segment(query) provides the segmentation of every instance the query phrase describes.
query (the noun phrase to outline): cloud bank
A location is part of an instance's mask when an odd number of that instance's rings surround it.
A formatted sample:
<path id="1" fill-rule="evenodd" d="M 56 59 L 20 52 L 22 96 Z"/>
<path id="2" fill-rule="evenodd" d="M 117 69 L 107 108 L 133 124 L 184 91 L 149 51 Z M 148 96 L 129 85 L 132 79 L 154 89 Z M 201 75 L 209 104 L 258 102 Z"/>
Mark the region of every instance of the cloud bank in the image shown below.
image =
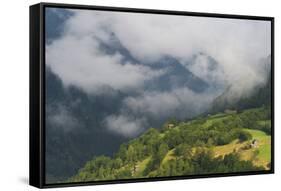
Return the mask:
<path id="1" fill-rule="evenodd" d="M 105 54 L 99 50 L 97 40 L 88 36 L 81 38 L 70 35 L 66 35 L 61 39 L 54 41 L 51 45 L 47 47 L 47 63 L 56 74 L 60 76 L 66 86 L 73 85 L 81 88 L 88 93 L 99 93 L 99 91 L 102 87 L 107 86 L 120 90 L 134 88 L 141 86 L 145 81 L 157 75 L 160 71 L 151 71 L 148 67 L 127 62 L 128 63 L 122 63 L 122 55 L 118 54 L 110 55 Z"/>
<path id="2" fill-rule="evenodd" d="M 124 105 L 128 108 L 135 114 L 144 115 L 148 115 L 152 116 L 156 118 L 158 117 L 165 118 L 173 117 L 184 118 L 186 117 L 186 113 L 193 112 L 196 114 L 201 113 L 206 104 L 210 102 L 213 95 L 201 94 L 196 93 L 187 88 L 178 88 L 180 89 L 175 89 L 169 92 L 156 92 L 158 91 L 144 92 L 142 95 L 134 97 L 127 97 L 124 101 Z"/>
<path id="3" fill-rule="evenodd" d="M 116 113 L 111 115 L 104 119 L 107 128 L 126 136 L 133 136 L 149 125 L 145 116 L 149 114 L 155 117 L 168 117 L 177 111 L 197 113 L 203 110 L 205 105 L 216 95 L 207 93 L 203 94 L 197 94 L 185 87 L 173 89 L 169 92 L 149 91 L 144 90 L 144 85 L 152 79 L 165 74 L 164 70 L 155 70 L 151 65 L 164 56 L 171 56 L 179 60 L 181 64 L 202 79 L 210 83 L 217 82 L 235 87 L 235 92 L 241 95 L 265 80 L 260 59 L 267 57 L 270 53 L 270 22 L 262 21 L 199 17 L 194 17 L 130 13 L 77 10 L 71 10 L 72 16 L 65 21 L 61 37 L 46 46 L 46 63 L 62 80 L 65 86 L 76 86 L 91 95 L 100 94 L 107 88 L 124 92 L 136 92 L 123 100 L 123 107 Z M 101 44 L 114 45 L 112 36 L 119 40 L 121 45 L 129 52 L 135 60 L 129 60 L 119 51 L 109 54 L 101 48 Z M 214 70 L 210 69 L 210 60 L 203 55 L 207 55 L 215 60 L 218 65 Z M 194 60 L 194 55 L 198 55 Z"/>

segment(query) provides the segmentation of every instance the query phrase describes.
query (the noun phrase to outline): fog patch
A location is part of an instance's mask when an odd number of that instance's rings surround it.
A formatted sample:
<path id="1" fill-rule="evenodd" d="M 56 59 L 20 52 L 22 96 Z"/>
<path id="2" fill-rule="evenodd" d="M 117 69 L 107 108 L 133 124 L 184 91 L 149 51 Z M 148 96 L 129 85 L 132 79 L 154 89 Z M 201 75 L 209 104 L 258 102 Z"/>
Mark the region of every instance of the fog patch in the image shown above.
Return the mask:
<path id="1" fill-rule="evenodd" d="M 135 136 L 145 129 L 146 125 L 147 127 L 146 121 L 144 118 L 140 118 L 134 119 L 124 115 L 112 115 L 107 117 L 106 117 L 104 121 L 106 126 L 108 129 L 109 130 L 113 132 L 121 135 L 127 137 L 133 137 Z"/>
<path id="2" fill-rule="evenodd" d="M 78 127 L 79 127 L 79 122 L 71 113 L 67 107 L 62 105 L 58 105 L 55 107 L 47 107 L 47 122 L 49 122 L 50 126 L 54 128 L 60 128 L 60 129 L 65 131 L 68 132 Z"/>

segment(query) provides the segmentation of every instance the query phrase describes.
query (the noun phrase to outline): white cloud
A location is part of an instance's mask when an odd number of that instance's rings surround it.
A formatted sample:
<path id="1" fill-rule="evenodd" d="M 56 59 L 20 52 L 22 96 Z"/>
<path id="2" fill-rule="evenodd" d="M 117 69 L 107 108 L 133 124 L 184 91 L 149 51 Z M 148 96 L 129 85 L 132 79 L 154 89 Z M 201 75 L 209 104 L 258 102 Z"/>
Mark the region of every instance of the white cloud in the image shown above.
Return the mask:
<path id="1" fill-rule="evenodd" d="M 151 127 L 150 120 L 167 120 L 168 118 L 175 117 L 179 119 L 184 119 L 188 118 L 193 117 L 205 110 L 208 106 L 208 105 L 215 96 L 216 95 L 199 94 L 195 93 L 187 88 L 182 88 L 176 89 L 170 92 L 145 92 L 141 95 L 128 97 L 124 99 L 122 107 L 118 113 L 118 114 L 111 115 L 105 118 L 104 122 L 105 126 L 108 130 L 126 137 L 133 137 L 144 131 L 146 129 Z"/>
<path id="2" fill-rule="evenodd" d="M 79 37 L 67 34 L 63 38 L 54 41 L 51 45 L 47 46 L 47 52 L 46 57 L 47 63 L 51 68 L 62 80 L 66 86 L 73 85 L 83 89 L 86 93 L 98 93 L 104 87 L 108 86 L 114 89 L 121 90 L 135 88 L 143 85 L 145 81 L 159 75 L 159 71 L 151 71 L 148 67 L 127 62 L 122 64 L 122 57 L 120 54 L 108 55 L 99 51 L 97 41 L 89 36 Z"/>
<path id="3" fill-rule="evenodd" d="M 105 121 L 104 121 L 107 128 L 112 131 L 118 134 L 120 134 L 127 137 L 132 137 L 136 135 L 142 131 L 147 126 L 146 124 L 146 120 L 142 118 L 138 119 L 131 119 L 127 116 L 123 115 L 113 115 L 106 117 Z"/>
<path id="4" fill-rule="evenodd" d="M 112 28 L 122 42 L 137 58 L 142 59 L 154 60 L 164 55 L 171 55 L 183 60 L 189 60 L 195 54 L 199 52 L 203 52 L 211 56 L 217 60 L 221 68 L 226 74 L 223 79 L 229 84 L 237 83 L 237 81 L 250 81 L 249 86 L 243 87 L 244 83 L 240 84 L 242 89 L 247 89 L 259 82 L 260 74 L 257 72 L 261 66 L 258 62 L 260 58 L 264 58 L 270 54 L 270 22 L 266 21 L 241 20 L 233 19 L 175 16 L 145 14 L 133 14 L 127 13 L 122 15 L 117 13 L 112 16 L 116 20 Z"/>
<path id="5" fill-rule="evenodd" d="M 225 75 L 223 68 L 219 66 L 217 62 L 208 56 L 204 54 L 201 54 L 197 55 L 193 58 L 191 64 L 190 62 L 186 63 L 186 68 L 187 68 L 193 73 L 200 78 L 207 82 L 211 84 L 224 85 L 224 81 Z"/>
<path id="6" fill-rule="evenodd" d="M 73 15 L 66 21 L 62 37 L 54 41 L 46 47 L 46 63 L 62 80 L 65 86 L 73 85 L 90 94 L 97 94 L 108 88 L 125 91 L 133 91 L 137 92 L 134 96 L 130 95 L 123 102 L 123 108 L 127 113 L 120 110 L 120 113 L 108 116 L 104 122 L 109 130 L 129 137 L 135 135 L 148 125 L 146 115 L 150 115 L 156 118 L 169 117 L 174 114 L 183 118 L 187 115 L 195 115 L 202 111 L 216 95 L 208 92 L 201 94 L 195 93 L 187 88 L 174 89 L 169 92 L 146 91 L 143 86 L 148 80 L 163 74 L 163 71 L 155 71 L 141 63 L 151 63 L 166 55 L 177 58 L 186 67 L 196 75 L 208 82 L 218 81 L 224 84 L 232 85 L 234 93 L 240 96 L 248 92 L 258 84 L 263 83 L 265 79 L 260 59 L 267 57 L 270 53 L 270 22 L 266 21 L 197 17 L 129 13 L 77 10 L 73 10 Z M 107 54 L 100 49 L 100 40 L 110 46 L 112 42 L 111 34 L 116 36 L 120 42 L 140 63 L 124 62 L 124 56 L 119 53 Z M 217 61 L 219 67 L 211 73 L 208 69 L 208 60 L 203 56 L 199 56 L 192 65 L 186 65 L 194 55 L 200 52 L 209 55 Z"/>
<path id="7" fill-rule="evenodd" d="M 98 50 L 98 43 L 95 39 L 101 40 L 109 44 L 111 43 L 110 34 L 114 33 L 120 41 L 130 52 L 133 56 L 142 61 L 152 61 L 158 59 L 164 55 L 170 55 L 183 60 L 187 60 L 199 52 L 203 52 L 211 56 L 217 60 L 220 66 L 225 72 L 224 80 L 229 84 L 233 84 L 239 81 L 248 80 L 252 82 L 250 86 L 255 85 L 259 77 L 259 67 L 258 60 L 270 54 L 270 22 L 266 21 L 216 18 L 179 16 L 148 14 L 112 12 L 81 10 L 73 10 L 74 16 L 67 20 L 64 32 L 65 34 L 63 38 L 52 44 L 47 48 L 47 64 L 51 65 L 55 72 L 60 75 L 66 84 L 72 84 L 83 87 L 85 89 L 98 86 L 100 84 L 112 86 L 118 89 L 127 88 L 134 86 L 138 86 L 145 80 L 153 75 L 151 71 L 147 68 L 132 64 L 122 65 L 121 61 L 122 55 L 108 55 L 104 54 Z"/>
<path id="8" fill-rule="evenodd" d="M 187 88 L 178 88 L 180 89 L 175 89 L 170 92 L 144 92 L 143 95 L 135 97 L 129 97 L 124 100 L 124 105 L 131 111 L 135 114 L 139 114 L 156 117 L 157 118 L 170 117 L 172 116 L 180 118 L 188 118 L 196 115 L 204 110 L 215 96 L 214 94 L 198 94 L 192 91 Z"/>

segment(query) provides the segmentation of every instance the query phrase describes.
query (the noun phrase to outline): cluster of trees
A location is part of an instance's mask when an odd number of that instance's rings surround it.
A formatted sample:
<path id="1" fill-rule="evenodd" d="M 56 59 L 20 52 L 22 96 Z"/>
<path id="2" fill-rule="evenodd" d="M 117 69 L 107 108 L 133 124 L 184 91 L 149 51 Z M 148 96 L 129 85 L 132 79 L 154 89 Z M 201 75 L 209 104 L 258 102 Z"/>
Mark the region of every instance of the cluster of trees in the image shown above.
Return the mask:
<path id="1" fill-rule="evenodd" d="M 233 172 L 238 172 L 258 170 L 263 170 L 263 167 L 257 167 L 253 165 L 250 161 L 241 161 L 238 155 L 234 153 L 227 155 L 223 157 L 219 157 L 215 158 L 210 150 L 200 150 L 195 152 L 192 157 L 188 156 L 178 158 L 170 160 L 160 167 L 156 172 L 152 172 L 149 176 L 159 176 L 157 177 L 166 176 L 174 176 L 204 174 L 222 173 Z"/>
<path id="2" fill-rule="evenodd" d="M 240 118 L 243 124 L 243 127 L 246 128 L 255 129 L 263 131 L 269 135 L 271 135 L 271 107 L 269 106 L 263 106 L 262 108 L 256 109 L 246 111 L 240 114 L 239 115 Z"/>
<path id="3" fill-rule="evenodd" d="M 206 120 L 200 119 L 188 124 L 184 124 L 180 125 L 180 129 L 171 129 L 165 133 L 164 141 L 168 144 L 169 148 L 173 148 L 177 145 L 182 144 L 180 143 L 185 143 L 190 146 L 196 147 L 197 146 L 205 146 L 222 145 L 227 144 L 236 139 L 239 139 L 241 142 L 252 139 L 251 134 L 243 130 L 242 120 L 237 116 L 229 116 L 227 119 L 214 122 L 210 125 L 206 127 L 204 124 Z M 201 123 L 197 122 L 201 120 Z"/>
<path id="4" fill-rule="evenodd" d="M 234 172 L 253 171 L 264 170 L 264 168 L 255 166 L 249 161 L 241 161 L 236 153 L 232 153 L 227 155 L 223 157 L 214 157 L 212 151 L 201 148 L 198 149 L 192 154 L 190 147 L 183 144 L 183 145 L 177 147 L 175 151 L 176 158 L 171 159 L 161 164 L 161 158 L 163 157 L 165 149 L 167 149 L 167 144 L 166 146 L 162 145 L 163 148 L 164 149 L 157 154 L 156 158 L 152 157 L 145 169 L 141 177 L 153 177 L 176 176 L 189 175 L 204 174 L 223 173 Z M 111 160 L 107 157 L 103 156 L 99 156 L 94 160 L 87 163 L 85 167 L 81 170 L 77 176 L 71 178 L 69 181 L 73 182 L 100 180 L 107 180 L 122 179 L 135 178 L 138 176 L 135 176 L 130 165 L 122 167 L 120 159 Z"/>
<path id="5" fill-rule="evenodd" d="M 227 144 L 235 140 L 242 142 L 247 141 L 252 139 L 252 135 L 243 129 L 246 128 L 259 128 L 259 126 L 253 126 L 253 124 L 258 124 L 257 121 L 269 119 L 268 108 L 263 107 L 258 109 L 249 110 L 236 114 L 227 115 L 218 120 L 211 120 L 216 117 L 202 117 L 183 123 L 172 121 L 176 126 L 172 128 L 163 128 L 159 130 L 154 128 L 149 129 L 141 136 L 127 143 L 120 146 L 119 150 L 112 158 L 104 156 L 100 156 L 88 162 L 79 172 L 76 176 L 72 177 L 69 181 L 86 181 L 119 179 L 148 177 L 171 176 L 214 173 L 237 172 L 255 170 L 261 170 L 263 167 L 256 167 L 249 161 L 240 161 L 239 156 L 234 153 L 221 157 L 214 157 L 211 147 Z M 149 159 L 147 163 L 140 169 L 140 162 Z M 173 157 L 165 160 L 168 154 Z"/>

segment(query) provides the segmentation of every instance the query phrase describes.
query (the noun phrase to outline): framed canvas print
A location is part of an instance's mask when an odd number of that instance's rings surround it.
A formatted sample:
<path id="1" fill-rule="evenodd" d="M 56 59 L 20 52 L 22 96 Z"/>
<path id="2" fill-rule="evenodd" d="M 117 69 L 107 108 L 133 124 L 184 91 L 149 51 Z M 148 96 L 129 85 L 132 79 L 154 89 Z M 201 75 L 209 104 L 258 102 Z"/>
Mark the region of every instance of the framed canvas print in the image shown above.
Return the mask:
<path id="1" fill-rule="evenodd" d="M 270 17 L 249 16 L 139 9 L 60 4 L 40 3 L 30 7 L 30 184 L 39 188 L 116 183 L 246 175 L 274 173 L 274 19 Z"/>

